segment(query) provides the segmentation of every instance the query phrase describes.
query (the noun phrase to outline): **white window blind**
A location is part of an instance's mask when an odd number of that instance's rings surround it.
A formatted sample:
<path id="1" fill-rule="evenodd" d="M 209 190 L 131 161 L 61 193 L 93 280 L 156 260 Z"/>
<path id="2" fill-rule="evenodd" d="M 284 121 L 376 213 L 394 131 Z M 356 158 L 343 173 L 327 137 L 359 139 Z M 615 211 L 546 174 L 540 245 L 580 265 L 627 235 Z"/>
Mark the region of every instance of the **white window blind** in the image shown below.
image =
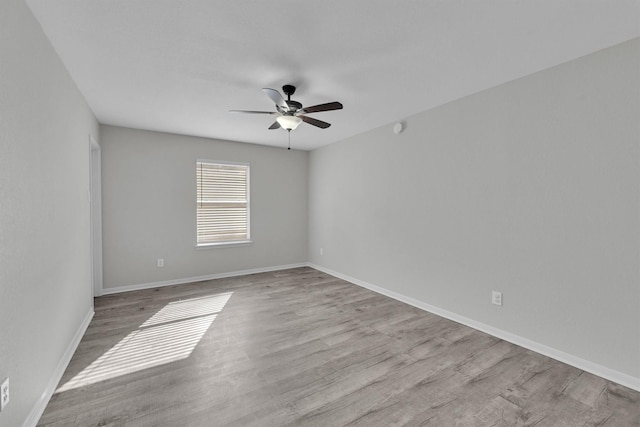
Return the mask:
<path id="1" fill-rule="evenodd" d="M 196 161 L 197 187 L 197 245 L 204 245 L 229 242 L 249 241 L 249 165 Z"/>

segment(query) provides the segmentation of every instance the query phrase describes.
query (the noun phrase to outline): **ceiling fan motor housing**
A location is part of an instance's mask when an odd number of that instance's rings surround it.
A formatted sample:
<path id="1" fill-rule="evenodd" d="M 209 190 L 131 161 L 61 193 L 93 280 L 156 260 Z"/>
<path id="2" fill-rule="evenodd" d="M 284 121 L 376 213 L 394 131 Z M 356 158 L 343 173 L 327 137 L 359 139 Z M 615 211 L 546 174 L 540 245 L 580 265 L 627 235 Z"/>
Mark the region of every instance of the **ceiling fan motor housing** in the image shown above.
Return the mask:
<path id="1" fill-rule="evenodd" d="M 301 109 L 302 108 L 302 104 L 296 101 L 288 100 L 286 101 L 285 101 L 289 107 L 290 112 L 294 112 Z"/>

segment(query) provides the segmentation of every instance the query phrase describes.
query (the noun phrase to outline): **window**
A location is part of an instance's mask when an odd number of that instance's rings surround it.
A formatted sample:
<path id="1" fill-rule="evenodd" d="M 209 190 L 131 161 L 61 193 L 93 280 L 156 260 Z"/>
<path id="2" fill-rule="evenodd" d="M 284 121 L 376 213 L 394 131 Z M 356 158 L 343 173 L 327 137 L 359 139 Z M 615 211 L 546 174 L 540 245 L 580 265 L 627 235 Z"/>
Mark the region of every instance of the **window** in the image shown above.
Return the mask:
<path id="1" fill-rule="evenodd" d="M 197 246 L 220 245 L 218 244 L 249 242 L 250 237 L 249 216 L 249 164 L 244 164 L 202 161 L 198 160 L 196 164 L 197 190 Z"/>

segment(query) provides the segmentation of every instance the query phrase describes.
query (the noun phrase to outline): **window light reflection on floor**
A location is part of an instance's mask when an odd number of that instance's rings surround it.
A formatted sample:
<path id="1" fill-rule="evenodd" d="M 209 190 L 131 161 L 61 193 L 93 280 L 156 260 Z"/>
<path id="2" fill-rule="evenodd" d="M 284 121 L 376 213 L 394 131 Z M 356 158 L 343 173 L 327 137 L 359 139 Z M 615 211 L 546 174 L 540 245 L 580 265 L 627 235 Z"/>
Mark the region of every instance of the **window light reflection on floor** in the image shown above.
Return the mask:
<path id="1" fill-rule="evenodd" d="M 232 294 L 232 292 L 212 296 L 193 298 L 169 303 L 140 326 L 137 330 L 133 331 L 70 380 L 55 391 L 59 393 L 105 380 L 183 359 L 189 356 L 228 301 Z"/>

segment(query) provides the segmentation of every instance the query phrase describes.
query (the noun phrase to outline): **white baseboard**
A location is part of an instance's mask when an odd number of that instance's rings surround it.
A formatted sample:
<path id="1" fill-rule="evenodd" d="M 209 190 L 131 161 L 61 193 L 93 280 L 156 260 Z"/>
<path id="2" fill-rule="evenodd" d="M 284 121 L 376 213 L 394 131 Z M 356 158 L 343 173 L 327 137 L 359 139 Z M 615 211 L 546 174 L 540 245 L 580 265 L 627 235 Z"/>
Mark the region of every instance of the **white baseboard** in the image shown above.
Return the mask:
<path id="1" fill-rule="evenodd" d="M 640 392 L 640 379 L 581 358 L 531 340 L 479 322 L 474 320 L 429 304 L 411 297 L 377 286 L 312 263 L 307 263 L 308 266 L 318 270 L 402 302 L 483 332 L 567 364 Z"/>
<path id="2" fill-rule="evenodd" d="M 79 326 L 74 336 L 68 346 L 65 352 L 62 356 L 49 380 L 45 389 L 23 424 L 23 427 L 35 427 L 45 410 L 47 405 L 53 394 L 69 363 L 88 327 L 94 315 L 93 305 Z"/>
<path id="3" fill-rule="evenodd" d="M 298 264 L 293 264 L 259 268 L 253 269 L 230 272 L 215 274 L 162 281 L 131 285 L 102 289 L 102 295 L 114 294 L 124 292 L 148 289 L 181 284 L 232 277 L 260 273 L 282 270 L 307 266 L 307 263 L 296 263 Z"/>

